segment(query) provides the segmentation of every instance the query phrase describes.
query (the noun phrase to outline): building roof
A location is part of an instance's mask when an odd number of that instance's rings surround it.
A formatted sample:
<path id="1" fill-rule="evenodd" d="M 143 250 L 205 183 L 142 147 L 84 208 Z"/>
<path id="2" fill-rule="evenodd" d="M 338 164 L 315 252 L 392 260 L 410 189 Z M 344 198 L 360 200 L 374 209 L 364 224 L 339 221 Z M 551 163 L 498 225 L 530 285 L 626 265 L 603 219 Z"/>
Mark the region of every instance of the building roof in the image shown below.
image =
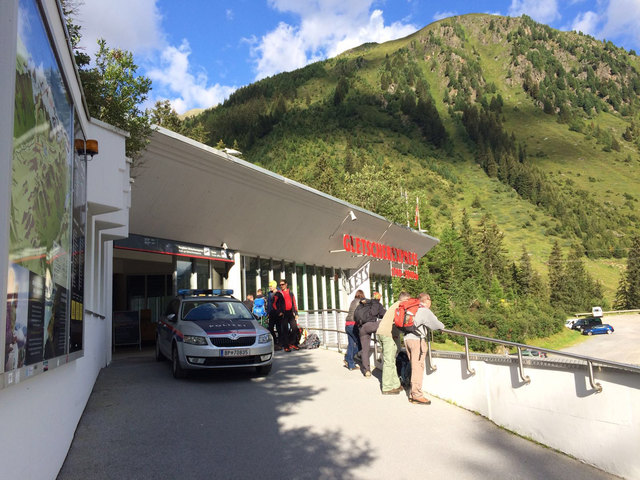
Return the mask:
<path id="1" fill-rule="evenodd" d="M 130 213 L 130 233 L 219 247 L 224 243 L 231 249 L 250 255 L 349 270 L 361 267 L 370 258 L 344 251 L 343 235 L 347 234 L 413 252 L 420 258 L 438 243 L 437 239 L 388 220 L 378 215 L 171 131 L 158 126 L 136 170 L 136 177 L 132 189 L 132 203 Z M 371 273 L 390 274 L 389 261 L 374 260 L 371 265 Z M 350 211 L 357 218 L 352 221 Z"/>

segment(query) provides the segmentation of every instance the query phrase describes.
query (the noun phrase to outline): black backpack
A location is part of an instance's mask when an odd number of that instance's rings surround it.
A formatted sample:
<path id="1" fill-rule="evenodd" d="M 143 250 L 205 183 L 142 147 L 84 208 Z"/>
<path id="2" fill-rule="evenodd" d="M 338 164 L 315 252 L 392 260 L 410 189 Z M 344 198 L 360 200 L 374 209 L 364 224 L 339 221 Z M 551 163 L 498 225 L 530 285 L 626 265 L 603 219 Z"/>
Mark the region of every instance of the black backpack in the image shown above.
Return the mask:
<path id="1" fill-rule="evenodd" d="M 405 351 L 399 351 L 396 358 L 396 363 L 397 373 L 400 380 L 402 386 L 406 387 L 410 386 L 411 382 L 411 364 L 408 356 Z"/>
<path id="2" fill-rule="evenodd" d="M 364 324 L 373 320 L 373 317 L 371 312 L 372 308 L 372 301 L 368 299 L 360 302 L 354 312 L 354 319 L 357 325 L 361 326 Z"/>

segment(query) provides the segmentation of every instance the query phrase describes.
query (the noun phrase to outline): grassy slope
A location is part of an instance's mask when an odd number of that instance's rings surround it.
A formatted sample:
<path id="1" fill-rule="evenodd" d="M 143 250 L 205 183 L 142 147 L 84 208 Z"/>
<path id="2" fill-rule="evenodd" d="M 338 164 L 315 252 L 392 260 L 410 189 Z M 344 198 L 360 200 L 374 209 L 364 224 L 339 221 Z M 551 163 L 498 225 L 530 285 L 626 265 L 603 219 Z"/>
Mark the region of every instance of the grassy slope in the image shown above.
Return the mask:
<path id="1" fill-rule="evenodd" d="M 622 152 L 604 152 L 596 140 L 584 134 L 570 131 L 567 125 L 557 123 L 556 117 L 544 114 L 523 90 L 519 82 L 509 82 L 505 76 L 510 60 L 510 47 L 502 36 L 496 41 L 487 40 L 486 29 L 490 16 L 470 15 L 457 19 L 463 24 L 469 42 L 463 49 L 469 55 L 474 48 L 479 54 L 484 78 L 489 82 L 495 83 L 504 100 L 503 113 L 507 130 L 514 133 L 518 142 L 526 143 L 529 156 L 556 184 L 594 196 L 600 204 L 605 202 L 625 213 L 631 212 L 627 199 L 625 193 L 640 197 L 636 192 L 640 180 L 639 157 L 636 149 L 620 139 Z M 352 77 L 356 89 L 379 93 L 380 72 L 386 57 L 420 39 L 426 30 L 437 27 L 438 22 L 409 37 L 380 45 L 364 46 L 325 62 L 325 68 L 330 74 L 320 78 L 314 78 L 298 89 L 298 97 L 287 106 L 296 112 L 246 154 L 247 158 L 270 168 L 278 161 L 283 173 L 287 174 L 320 153 L 340 163 L 346 154 L 347 134 L 353 138 L 352 153 L 357 157 L 394 162 L 410 166 L 413 175 L 425 176 L 420 160 L 403 149 L 415 139 L 413 132 L 398 131 L 385 113 L 368 106 L 359 109 L 357 117 L 364 120 L 362 125 L 329 119 L 320 124 L 315 119 L 319 103 L 332 99 L 337 76 L 331 72 L 341 59 L 365 58 L 367 64 Z M 445 85 L 441 67 L 430 71 L 430 59 L 419 64 L 430 84 L 431 92 L 454 144 L 453 158 L 443 158 L 443 152 L 434 152 L 434 156 L 447 166 L 460 181 L 455 187 L 432 172 L 424 193 L 433 200 L 431 206 L 435 235 L 454 218 L 458 219 L 464 207 L 476 222 L 485 212 L 490 213 L 504 232 L 506 247 L 512 260 L 519 258 L 523 244 L 530 253 L 534 267 L 546 277 L 546 262 L 554 240 L 567 249 L 573 240 L 548 235 L 547 230 L 559 223 L 539 208 L 520 198 L 513 190 L 494 179 L 488 178 L 476 163 L 464 137 L 458 132 L 442 101 Z M 585 265 L 592 275 L 603 283 L 607 297 L 613 299 L 624 260 L 602 259 L 597 261 L 585 260 Z M 627 120 L 603 112 L 593 120 L 600 128 L 613 131 L 619 137 L 628 124 Z M 476 196 L 480 200 L 481 208 L 470 207 Z M 640 61 L 636 56 L 635 64 L 640 70 Z M 518 20 L 511 19 L 512 27 Z"/>

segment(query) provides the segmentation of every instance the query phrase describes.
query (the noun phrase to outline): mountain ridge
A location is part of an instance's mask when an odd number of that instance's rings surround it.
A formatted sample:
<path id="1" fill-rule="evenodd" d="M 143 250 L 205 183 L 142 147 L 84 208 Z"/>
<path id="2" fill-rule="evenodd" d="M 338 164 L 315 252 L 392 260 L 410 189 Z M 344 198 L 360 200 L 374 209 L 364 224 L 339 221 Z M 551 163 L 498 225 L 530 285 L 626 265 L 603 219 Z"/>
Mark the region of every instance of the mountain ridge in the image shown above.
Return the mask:
<path id="1" fill-rule="evenodd" d="M 237 143 L 245 159 L 404 223 L 411 210 L 397 189 L 397 198 L 385 202 L 359 197 L 352 181 L 367 165 L 393 176 L 404 176 L 400 187 L 421 199 L 423 222 L 435 236 L 466 211 L 476 226 L 488 212 L 503 231 L 509 258 L 517 259 L 524 244 L 530 251 L 534 266 L 546 276 L 553 243 L 558 240 L 565 251 L 578 244 L 588 271 L 602 282 L 611 300 L 633 235 L 637 235 L 637 188 L 640 178 L 639 161 L 640 61 L 634 53 L 574 32 L 560 32 L 524 16 L 516 18 L 471 14 L 437 21 L 407 37 L 382 44 L 369 43 L 295 71 L 276 75 L 237 90 L 224 104 L 185 120 L 186 129 L 203 126 L 210 145 Z"/>

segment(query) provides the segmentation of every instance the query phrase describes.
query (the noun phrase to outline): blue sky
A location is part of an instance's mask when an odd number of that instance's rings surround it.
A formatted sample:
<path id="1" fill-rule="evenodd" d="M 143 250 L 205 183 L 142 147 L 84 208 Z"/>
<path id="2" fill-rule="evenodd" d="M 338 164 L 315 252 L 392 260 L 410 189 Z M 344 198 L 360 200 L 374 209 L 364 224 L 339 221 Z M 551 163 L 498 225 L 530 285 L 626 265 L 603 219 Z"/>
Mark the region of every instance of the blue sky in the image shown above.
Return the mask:
<path id="1" fill-rule="evenodd" d="M 148 106 L 160 99 L 169 99 L 179 114 L 193 108 L 207 108 L 220 103 L 236 89 L 265 77 L 299 68 L 311 62 L 331 57 L 366 42 L 382 42 L 406 36 L 441 18 L 468 13 L 487 13 L 516 16 L 524 14 L 560 30 L 577 30 L 640 52 L 640 0 L 450 0 L 446 2 L 423 0 L 105 0 L 81 0 L 77 23 L 82 26 L 83 45 L 92 55 L 97 37 L 105 38 L 109 46 L 122 48 L 133 52 L 140 73 L 152 78 L 153 86 Z"/>

